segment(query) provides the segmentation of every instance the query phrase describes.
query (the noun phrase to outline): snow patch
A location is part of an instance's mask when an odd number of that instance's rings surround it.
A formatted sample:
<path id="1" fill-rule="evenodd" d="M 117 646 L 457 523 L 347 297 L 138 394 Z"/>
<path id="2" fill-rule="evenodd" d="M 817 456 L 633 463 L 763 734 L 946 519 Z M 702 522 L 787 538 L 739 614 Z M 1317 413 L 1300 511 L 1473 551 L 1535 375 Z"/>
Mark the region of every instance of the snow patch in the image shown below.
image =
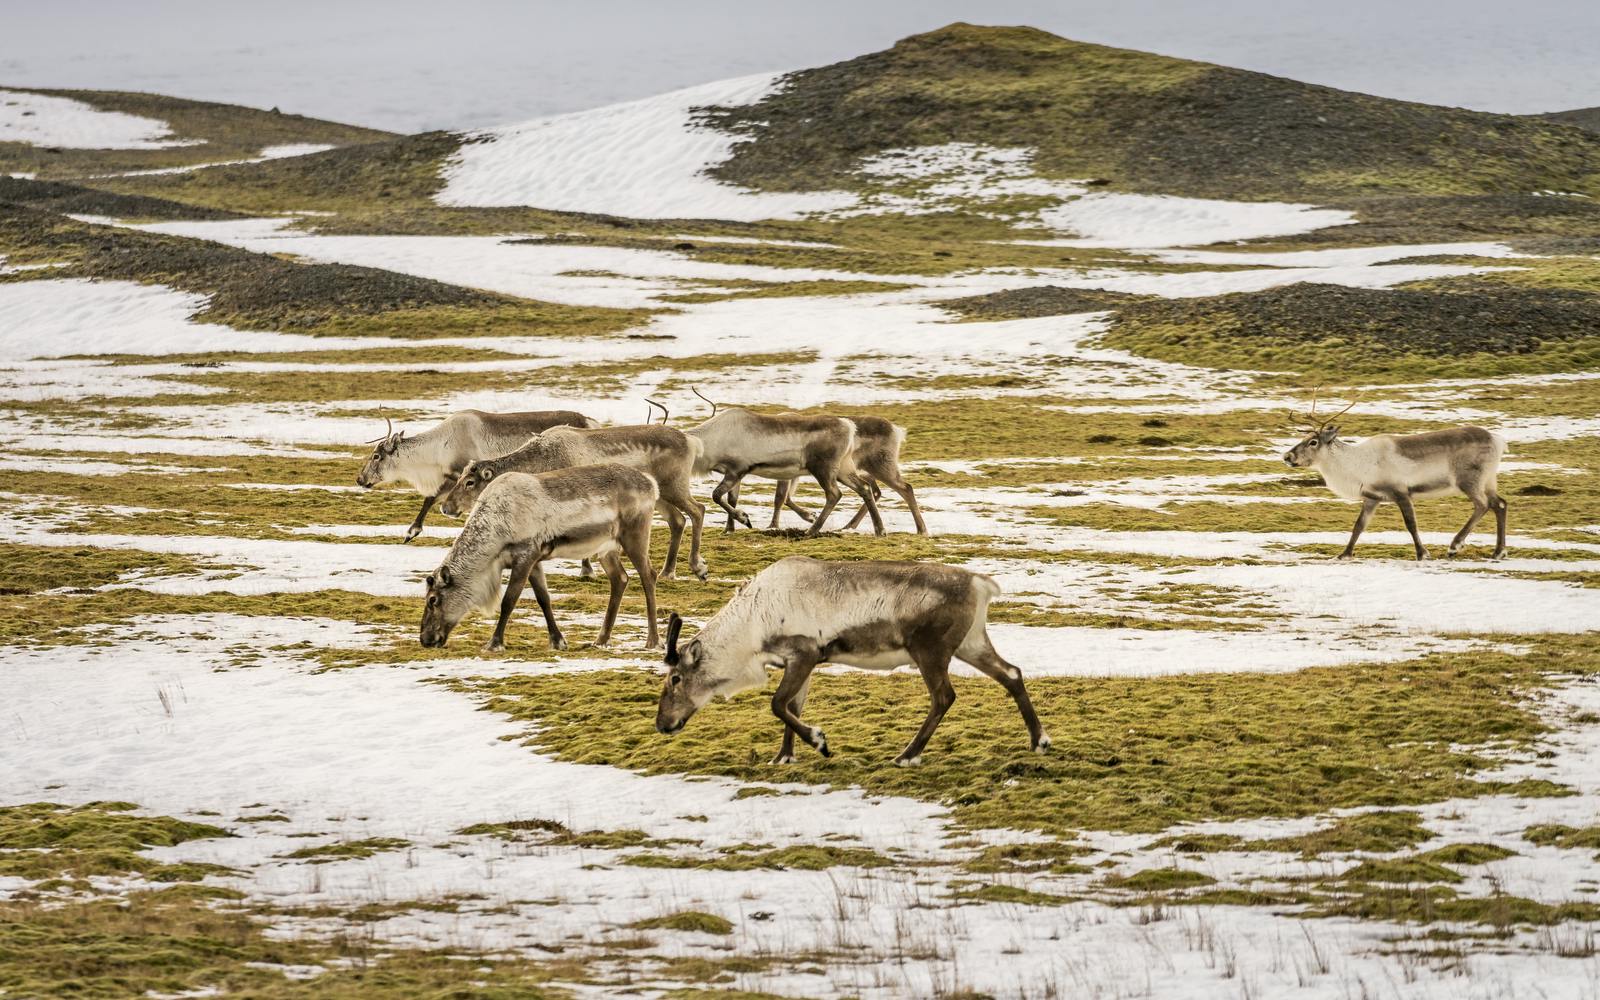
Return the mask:
<path id="1" fill-rule="evenodd" d="M 1322 228 L 1353 223 L 1357 218 L 1350 212 L 1303 204 L 1268 202 L 1242 202 L 1100 191 L 1039 212 L 1040 225 L 1077 234 L 1075 238 L 1039 241 L 1041 245 L 1120 248 L 1170 247 L 1301 234 Z"/>
<path id="2" fill-rule="evenodd" d="M 635 218 L 708 218 L 747 221 L 798 217 L 854 204 L 855 196 L 844 192 L 762 193 L 718 182 L 705 173 L 731 156 L 736 138 L 697 120 L 696 109 L 714 106 L 743 106 L 756 103 L 781 88 L 785 74 L 766 73 L 697 86 L 645 99 L 465 134 L 463 143 L 444 168 L 445 187 L 435 196 L 440 204 L 459 207 L 528 206 L 554 210 L 596 212 Z"/>
<path id="3" fill-rule="evenodd" d="M 18 142 L 36 146 L 78 149 L 160 149 L 199 144 L 204 141 L 173 138 L 170 126 L 164 121 L 117 112 L 100 111 L 88 104 L 67 98 L 10 90 L 0 90 L 0 142 Z"/>

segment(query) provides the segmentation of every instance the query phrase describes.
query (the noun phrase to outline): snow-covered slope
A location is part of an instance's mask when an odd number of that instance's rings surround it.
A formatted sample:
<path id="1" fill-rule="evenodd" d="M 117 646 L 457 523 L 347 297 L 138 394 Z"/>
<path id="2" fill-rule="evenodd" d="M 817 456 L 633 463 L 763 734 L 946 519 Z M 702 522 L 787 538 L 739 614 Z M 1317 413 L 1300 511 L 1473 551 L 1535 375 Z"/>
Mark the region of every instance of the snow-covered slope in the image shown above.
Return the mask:
<path id="1" fill-rule="evenodd" d="M 852 205 L 856 199 L 848 193 L 759 193 L 712 180 L 705 172 L 731 155 L 734 137 L 696 123 L 692 109 L 709 106 L 738 106 L 757 102 L 777 88 L 783 74 L 763 74 L 702 85 L 642 100 L 472 133 L 445 169 L 446 184 L 436 199 L 447 206 L 528 206 L 556 210 L 596 212 L 639 218 L 711 218 L 744 221 L 793 217 Z"/>
<path id="2" fill-rule="evenodd" d="M 85 103 L 66 98 L 16 91 L 0 90 L 0 142 L 23 142 L 31 145 L 79 149 L 157 149 L 196 144 L 191 140 L 175 139 L 165 121 L 117 112 L 101 111 Z"/>

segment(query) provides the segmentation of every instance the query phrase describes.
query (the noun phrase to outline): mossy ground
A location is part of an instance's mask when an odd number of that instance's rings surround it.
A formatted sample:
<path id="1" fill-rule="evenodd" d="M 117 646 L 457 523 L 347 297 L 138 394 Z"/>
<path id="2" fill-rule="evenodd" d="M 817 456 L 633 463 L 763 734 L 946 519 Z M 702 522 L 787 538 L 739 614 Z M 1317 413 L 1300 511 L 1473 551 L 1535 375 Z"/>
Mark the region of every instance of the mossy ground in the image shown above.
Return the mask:
<path id="1" fill-rule="evenodd" d="M 704 709 L 683 733 L 667 740 L 650 725 L 661 679 L 655 672 L 620 671 L 503 678 L 461 683 L 488 696 L 488 709 L 540 724 L 531 743 L 577 761 L 646 770 L 861 785 L 870 791 L 924 798 L 950 805 L 955 818 L 970 825 L 1036 829 L 1067 836 L 1079 829 L 1154 831 L 1189 820 L 1308 815 L 1339 806 L 1407 804 L 1525 789 L 1492 780 L 1495 763 L 1483 750 L 1525 747 L 1546 728 L 1523 700 L 1553 670 L 1589 673 L 1600 666 L 1585 639 L 1532 639 L 1528 657 L 1490 650 L 1424 657 L 1400 672 L 1388 666 L 1319 668 L 1282 676 L 1236 675 L 1130 679 L 1031 678 L 1029 693 L 1057 744 L 1047 755 L 1031 755 L 1014 706 L 998 686 L 985 680 L 957 680 L 957 700 L 918 769 L 894 768 L 889 761 L 911 735 L 926 691 L 917 677 L 832 674 L 815 681 L 807 717 L 828 731 L 833 758 L 802 754 L 794 766 L 779 769 L 766 764 L 782 735 L 762 693 L 746 694 Z M 1286 714 L 1303 722 L 1290 731 L 1280 725 Z"/>

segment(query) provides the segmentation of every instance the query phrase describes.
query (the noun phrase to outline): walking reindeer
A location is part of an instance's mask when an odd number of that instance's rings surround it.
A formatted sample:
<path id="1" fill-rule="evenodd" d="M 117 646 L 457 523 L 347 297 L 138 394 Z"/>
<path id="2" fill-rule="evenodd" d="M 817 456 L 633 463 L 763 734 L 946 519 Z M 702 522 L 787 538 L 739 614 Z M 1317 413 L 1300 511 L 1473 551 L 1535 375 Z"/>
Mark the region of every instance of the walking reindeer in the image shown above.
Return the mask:
<path id="1" fill-rule="evenodd" d="M 473 459 L 501 456 L 520 447 L 530 436 L 556 426 L 599 427 L 599 423 L 575 411 L 536 411 L 501 413 L 464 409 L 419 435 L 407 438 L 405 430 L 395 431 L 386 417 L 386 432 L 356 478 L 357 485 L 368 489 L 390 482 L 406 482 L 425 498 L 415 520 L 405 533 L 405 543 L 420 535 L 428 511 L 448 490 L 459 473 Z"/>
<path id="2" fill-rule="evenodd" d="M 736 506 L 740 484 L 749 474 L 784 482 L 809 473 L 823 490 L 826 499 L 807 532 L 817 535 L 842 496 L 838 483 L 843 482 L 860 495 L 879 535 L 883 533 L 882 520 L 870 488 L 857 472 L 852 460 L 856 431 L 855 424 L 845 418 L 787 413 L 767 415 L 735 407 L 720 408 L 706 399 L 712 407 L 712 417 L 684 432 L 700 441 L 703 448 L 694 468 L 697 475 L 715 471 L 723 477 L 713 491 L 713 500 L 729 515 L 729 532 L 735 519 L 750 528 L 750 517 Z"/>
<path id="3" fill-rule="evenodd" d="M 476 610 L 488 611 L 500 597 L 498 622 L 486 651 L 503 650 L 506 625 L 525 584 L 531 583 L 547 625 L 551 648 L 562 650 L 567 645 L 553 614 L 541 563 L 548 558 L 598 559 L 610 580 L 610 599 L 596 646 L 607 646 L 628 578 L 620 556 L 625 554 L 639 575 L 645 598 L 648 627 L 647 649 L 659 643 L 655 612 L 655 576 L 648 557 L 651 520 L 658 497 L 655 481 L 640 471 L 615 464 L 581 466 L 537 474 L 510 473 L 497 477 L 478 499 L 472 514 L 441 565 L 426 581 L 426 598 L 420 629 L 421 645 L 441 648 L 462 618 Z M 509 579 L 501 596 L 502 573 L 509 571 Z"/>
<path id="4" fill-rule="evenodd" d="M 1497 492 L 1497 472 L 1507 444 L 1503 438 L 1480 427 L 1464 426 L 1410 435 L 1374 435 L 1357 444 L 1339 441 L 1336 421 L 1354 405 L 1354 401 L 1332 417 L 1319 420 L 1316 415 L 1317 395 L 1314 391 L 1309 415 L 1310 433 L 1283 457 L 1291 467 L 1316 469 L 1332 492 L 1343 498 L 1363 503 L 1347 544 L 1338 558 L 1351 558 L 1357 541 L 1380 503 L 1387 501 L 1398 506 L 1419 560 L 1430 558 L 1417 529 L 1413 499 L 1461 493 L 1473 502 L 1472 514 L 1450 543 L 1447 554 L 1454 558 L 1483 514 L 1492 509 L 1496 517 L 1496 544 L 1491 558 L 1502 558 L 1506 552 L 1507 502 Z"/>
<path id="5" fill-rule="evenodd" d="M 701 442 L 671 427 L 641 425 L 612 428 L 584 429 L 560 426 L 532 436 L 519 449 L 496 458 L 482 458 L 466 464 L 440 505 L 440 511 L 450 517 L 471 512 L 478 496 L 498 477 L 510 472 L 539 473 L 573 466 L 606 463 L 624 465 L 644 472 L 657 482 L 659 493 L 657 509 L 668 522 L 671 537 L 659 579 L 673 579 L 686 519 L 691 525 L 690 566 L 695 575 L 704 580 L 709 572 L 700 552 L 705 509 L 691 494 L 691 477 Z"/>
<path id="6" fill-rule="evenodd" d="M 898 459 L 907 433 L 904 428 L 884 418 L 855 416 L 845 418 L 855 425 L 856 433 L 852 461 L 858 473 L 877 499 L 877 484 L 882 483 L 900 495 L 910 509 L 918 534 L 925 535 L 929 533 L 913 489 L 901 472 Z M 794 480 L 780 482 L 775 486 L 773 514 L 768 529 L 778 529 L 782 507 L 786 506 L 809 524 L 815 516 L 793 500 Z M 869 512 L 864 504 L 844 527 L 846 531 L 855 529 Z M 877 534 L 884 534 L 880 522 Z"/>
<path id="7" fill-rule="evenodd" d="M 663 734 L 677 733 L 714 695 L 726 697 L 765 685 L 769 666 L 784 670 L 770 709 L 786 728 L 775 763 L 792 763 L 796 736 L 825 756 L 832 755 L 823 730 L 800 722 L 813 669 L 824 662 L 881 670 L 915 663 L 930 693 L 931 707 L 920 729 L 894 763 L 913 766 L 957 695 L 948 677 L 952 658 L 959 658 L 1000 683 L 1014 699 L 1028 731 L 1031 749 L 1043 753 L 1050 745 L 1028 696 L 1020 670 L 997 654 L 986 631 L 988 605 L 1001 589 L 987 576 L 943 564 L 874 561 L 828 562 L 793 555 L 772 564 L 743 586 L 691 641 L 679 646 L 683 620 L 674 613 L 669 622 L 665 660 L 668 672 L 658 704 L 656 729 Z"/>

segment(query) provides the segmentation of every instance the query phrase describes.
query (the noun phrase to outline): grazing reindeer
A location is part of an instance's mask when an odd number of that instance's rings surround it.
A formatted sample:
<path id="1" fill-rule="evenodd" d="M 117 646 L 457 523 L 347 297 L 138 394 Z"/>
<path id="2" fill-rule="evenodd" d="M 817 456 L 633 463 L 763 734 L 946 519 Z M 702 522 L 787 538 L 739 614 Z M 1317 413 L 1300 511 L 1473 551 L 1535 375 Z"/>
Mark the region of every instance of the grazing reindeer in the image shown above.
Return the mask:
<path id="1" fill-rule="evenodd" d="M 732 532 L 734 519 L 752 527 L 750 517 L 736 506 L 740 482 L 749 474 L 784 481 L 808 472 L 825 492 L 825 502 L 807 532 L 817 536 L 842 495 L 837 483 L 843 481 L 862 497 L 878 534 L 883 534 L 882 521 L 870 489 L 857 473 L 850 457 L 855 445 L 856 425 L 844 418 L 785 413 L 772 415 L 758 414 L 742 408 L 718 408 L 713 402 L 711 418 L 685 432 L 701 441 L 703 448 L 695 468 L 696 475 L 714 471 L 724 476 L 713 492 L 713 499 L 729 516 L 728 530 Z"/>
<path id="2" fill-rule="evenodd" d="M 1311 432 L 1283 457 L 1290 466 L 1318 470 L 1329 489 L 1342 498 L 1362 501 L 1362 507 L 1340 559 L 1351 558 L 1357 541 L 1380 503 L 1388 500 L 1399 507 L 1419 561 L 1430 558 L 1417 529 L 1412 499 L 1461 493 L 1473 502 L 1473 513 L 1451 542 L 1447 554 L 1454 558 L 1485 511 L 1494 510 L 1497 521 L 1496 546 L 1491 558 L 1502 558 L 1506 552 L 1507 504 L 1497 491 L 1497 472 L 1506 444 L 1503 438 L 1479 427 L 1466 426 L 1410 435 L 1376 435 L 1354 445 L 1338 440 L 1335 422 L 1354 402 L 1333 417 L 1317 421 L 1315 392 L 1310 415 Z"/>
<path id="3" fill-rule="evenodd" d="M 491 609 L 501 589 L 501 573 L 511 571 L 500 604 L 497 625 L 486 651 L 503 650 L 505 627 L 525 584 L 531 581 L 554 649 L 566 649 L 566 642 L 553 616 L 541 562 L 549 558 L 598 558 L 610 581 L 610 599 L 597 646 L 607 646 L 628 578 L 619 553 L 625 554 L 641 578 L 648 620 L 648 649 L 659 644 L 655 613 L 655 577 L 648 556 L 651 516 L 658 497 L 655 481 L 636 469 L 612 464 L 581 466 L 538 474 L 510 473 L 497 477 L 478 499 L 475 509 L 438 570 L 428 578 L 419 638 L 424 647 L 443 647 L 452 628 L 470 611 Z"/>
<path id="4" fill-rule="evenodd" d="M 823 732 L 800 721 L 813 668 L 823 662 L 886 670 L 909 663 L 916 664 L 930 692 L 931 708 L 918 733 L 894 762 L 902 766 L 919 764 L 925 745 L 956 698 L 947 672 L 954 656 L 998 681 L 1013 696 L 1028 730 L 1032 749 L 1041 753 L 1050 746 L 1028 697 L 1020 671 L 996 653 L 986 632 L 987 608 L 1000 589 L 991 578 L 947 565 L 904 562 L 827 562 L 794 555 L 774 563 L 751 580 L 681 650 L 678 643 L 683 621 L 674 613 L 669 624 L 665 662 L 669 670 L 658 705 L 656 729 L 664 735 L 680 731 L 695 712 L 717 694 L 724 697 L 765 685 L 767 667 L 781 667 L 784 672 L 770 707 L 786 728 L 775 763 L 791 763 L 795 736 L 827 756 L 832 755 Z"/>
<path id="5" fill-rule="evenodd" d="M 421 533 L 425 519 L 433 504 L 444 495 L 461 469 L 473 459 L 503 455 L 521 446 L 530 436 L 556 426 L 599 427 L 596 421 L 573 411 L 537 411 L 502 413 L 467 410 L 456 413 L 424 433 L 407 439 L 404 431 L 395 432 L 387 419 L 386 432 L 356 478 L 357 485 L 369 489 L 388 482 L 405 481 L 424 497 L 421 509 L 403 539 L 407 543 Z"/>
<path id="6" fill-rule="evenodd" d="M 879 481 L 894 490 L 905 500 L 912 514 L 918 535 L 929 534 L 911 485 L 904 479 L 899 466 L 899 456 L 906 434 L 904 428 L 880 417 L 847 417 L 856 427 L 855 445 L 852 454 L 852 462 L 876 498 Z M 775 489 L 773 515 L 768 529 L 778 529 L 781 510 L 786 505 L 808 523 L 813 520 L 813 515 L 794 501 L 792 494 L 795 481 L 779 481 Z M 854 530 L 868 513 L 864 504 L 846 525 L 844 530 Z M 883 534 L 880 524 L 878 533 Z"/>
<path id="7" fill-rule="evenodd" d="M 611 463 L 636 468 L 651 476 L 659 486 L 658 510 L 669 523 L 670 540 L 665 563 L 657 579 L 673 579 L 686 518 L 692 524 L 690 564 L 695 575 L 704 580 L 709 573 L 700 552 L 705 509 L 690 493 L 691 475 L 702 444 L 671 427 L 641 425 L 628 427 L 585 429 L 560 426 L 530 437 L 521 448 L 497 458 L 481 458 L 466 465 L 440 505 L 441 512 L 451 517 L 470 512 L 479 494 L 498 477 L 510 472 L 538 473 L 580 465 Z"/>

